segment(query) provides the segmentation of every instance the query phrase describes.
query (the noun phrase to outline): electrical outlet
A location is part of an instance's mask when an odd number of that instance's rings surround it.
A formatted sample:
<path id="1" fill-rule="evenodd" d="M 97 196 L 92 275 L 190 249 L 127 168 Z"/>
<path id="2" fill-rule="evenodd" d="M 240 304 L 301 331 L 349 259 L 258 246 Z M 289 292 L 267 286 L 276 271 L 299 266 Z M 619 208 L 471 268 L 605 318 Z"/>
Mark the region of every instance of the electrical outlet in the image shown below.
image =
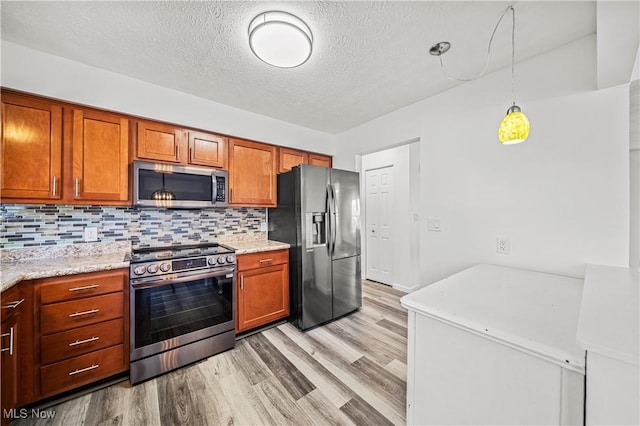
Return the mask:
<path id="1" fill-rule="evenodd" d="M 260 231 L 267 231 L 268 229 L 268 223 L 266 222 L 261 222 L 260 227 Z"/>
<path id="2" fill-rule="evenodd" d="M 84 230 L 84 241 L 87 242 L 93 242 L 98 240 L 97 228 L 95 227 L 85 227 Z"/>
<path id="3" fill-rule="evenodd" d="M 427 231 L 432 231 L 439 232 L 442 230 L 441 225 L 440 218 L 432 217 L 428 217 L 427 220 Z"/>
<path id="4" fill-rule="evenodd" d="M 498 236 L 496 240 L 496 252 L 501 254 L 505 254 L 509 255 L 511 251 L 511 240 L 509 236 Z"/>

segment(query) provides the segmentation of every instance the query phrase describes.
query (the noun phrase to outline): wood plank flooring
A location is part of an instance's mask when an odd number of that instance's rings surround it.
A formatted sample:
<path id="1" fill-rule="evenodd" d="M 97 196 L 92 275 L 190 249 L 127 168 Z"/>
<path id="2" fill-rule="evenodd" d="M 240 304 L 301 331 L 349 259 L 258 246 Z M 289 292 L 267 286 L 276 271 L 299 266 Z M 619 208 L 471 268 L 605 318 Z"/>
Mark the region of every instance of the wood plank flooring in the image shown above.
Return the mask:
<path id="1" fill-rule="evenodd" d="M 234 349 L 189 366 L 132 387 L 126 381 L 46 409 L 55 411 L 54 419 L 43 420 L 29 419 L 14 421 L 11 425 L 267 425 L 374 425 L 405 424 L 406 385 L 407 313 L 400 305 L 399 299 L 404 293 L 380 284 L 363 281 L 363 307 L 357 312 L 332 323 L 302 333 L 288 322 L 237 341 Z"/>

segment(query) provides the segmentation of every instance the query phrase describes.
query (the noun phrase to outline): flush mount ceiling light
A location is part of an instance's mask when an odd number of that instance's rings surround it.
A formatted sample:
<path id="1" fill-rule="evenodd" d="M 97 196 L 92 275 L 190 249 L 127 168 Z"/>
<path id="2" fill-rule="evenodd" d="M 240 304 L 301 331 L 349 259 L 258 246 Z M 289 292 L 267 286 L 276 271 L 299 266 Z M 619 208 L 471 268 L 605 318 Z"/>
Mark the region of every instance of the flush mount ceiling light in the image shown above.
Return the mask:
<path id="1" fill-rule="evenodd" d="M 301 65 L 308 60 L 312 52 L 313 38 L 311 31 L 304 21 L 290 13 L 279 11 L 269 11 L 260 14 L 253 19 L 249 26 L 249 44 L 252 51 L 259 59 L 270 65 L 281 68 L 293 68 Z"/>
<path id="2" fill-rule="evenodd" d="M 429 52 L 431 55 L 439 57 L 441 68 L 446 78 L 450 80 L 461 81 L 466 82 L 475 80 L 483 76 L 488 68 L 493 38 L 500 23 L 506 14 L 512 12 L 512 21 L 511 44 L 512 49 L 511 58 L 512 105 L 508 108 L 507 113 L 500 125 L 498 131 L 499 140 L 503 144 L 514 144 L 522 142 L 526 140 L 529 134 L 530 128 L 530 124 L 527 117 L 515 103 L 515 79 L 514 75 L 515 65 L 515 9 L 510 5 L 503 13 L 496 24 L 490 38 L 487 51 L 487 59 L 483 71 L 475 77 L 467 79 L 454 78 L 446 75 L 442 59 L 442 55 L 449 51 L 451 44 L 445 41 L 437 43 L 430 48 Z"/>

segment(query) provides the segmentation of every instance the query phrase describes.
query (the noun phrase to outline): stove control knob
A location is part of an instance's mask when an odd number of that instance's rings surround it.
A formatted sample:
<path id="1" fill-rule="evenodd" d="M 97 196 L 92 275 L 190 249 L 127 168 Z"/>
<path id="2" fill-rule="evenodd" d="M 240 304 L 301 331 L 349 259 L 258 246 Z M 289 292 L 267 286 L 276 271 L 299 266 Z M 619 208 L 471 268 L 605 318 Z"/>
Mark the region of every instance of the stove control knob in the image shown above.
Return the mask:
<path id="1" fill-rule="evenodd" d="M 141 275 L 145 273 L 146 272 L 146 268 L 143 266 L 138 266 L 134 268 L 134 274 L 137 275 Z"/>
<path id="2" fill-rule="evenodd" d="M 212 266 L 215 265 L 216 261 L 215 257 L 209 257 L 207 261 L 208 264 Z"/>
<path id="3" fill-rule="evenodd" d="M 147 272 L 150 272 L 148 273 L 153 274 L 157 272 L 158 270 L 158 266 L 154 264 L 152 264 L 147 267 Z"/>
<path id="4" fill-rule="evenodd" d="M 163 272 L 168 272 L 170 269 L 170 264 L 168 263 L 162 263 L 160 266 L 160 270 Z"/>
<path id="5" fill-rule="evenodd" d="M 228 255 L 226 258 L 227 263 L 233 263 L 235 261 L 235 257 L 232 255 Z"/>
<path id="6" fill-rule="evenodd" d="M 218 264 L 222 264 L 225 263 L 225 257 L 223 256 L 219 256 L 217 260 Z"/>

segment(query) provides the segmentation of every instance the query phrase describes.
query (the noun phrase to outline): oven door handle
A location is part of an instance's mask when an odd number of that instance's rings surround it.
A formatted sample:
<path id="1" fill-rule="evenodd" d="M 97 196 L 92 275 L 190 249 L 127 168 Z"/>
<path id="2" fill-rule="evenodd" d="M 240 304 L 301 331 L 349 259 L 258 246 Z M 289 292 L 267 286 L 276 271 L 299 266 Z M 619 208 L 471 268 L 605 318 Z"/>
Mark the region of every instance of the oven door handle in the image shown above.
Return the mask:
<path id="1" fill-rule="evenodd" d="M 144 289 L 166 285 L 191 281 L 228 275 L 235 273 L 235 268 L 227 268 L 213 272 L 209 272 L 198 274 L 182 276 L 169 275 L 162 278 L 155 278 L 147 282 L 144 278 L 140 279 L 145 281 L 138 282 L 131 282 L 131 287 L 137 290 Z"/>

